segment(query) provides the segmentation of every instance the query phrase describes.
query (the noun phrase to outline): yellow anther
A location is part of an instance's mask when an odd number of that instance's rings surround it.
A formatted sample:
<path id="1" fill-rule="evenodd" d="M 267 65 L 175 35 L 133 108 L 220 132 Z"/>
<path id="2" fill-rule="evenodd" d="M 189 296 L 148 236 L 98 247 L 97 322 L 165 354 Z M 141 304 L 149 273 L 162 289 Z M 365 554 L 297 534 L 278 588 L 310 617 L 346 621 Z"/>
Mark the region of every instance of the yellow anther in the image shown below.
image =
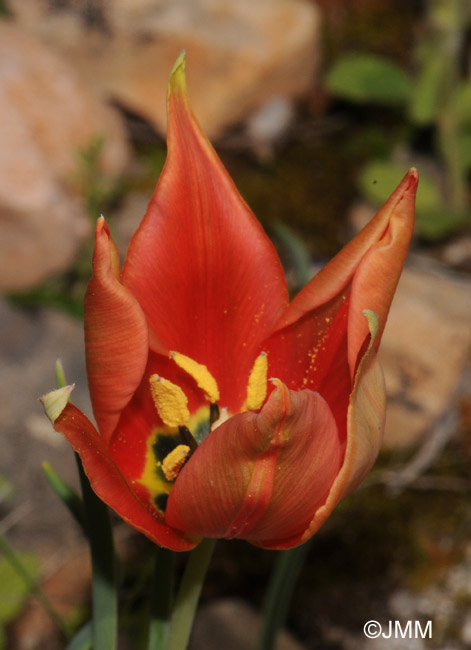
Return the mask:
<path id="1" fill-rule="evenodd" d="M 187 404 L 188 400 L 181 388 L 175 384 L 155 374 L 150 377 L 150 385 L 152 397 L 157 411 L 164 424 L 170 427 L 176 427 L 184 425 L 189 421 L 190 415 Z"/>
<path id="2" fill-rule="evenodd" d="M 262 406 L 267 394 L 267 383 L 268 361 L 266 352 L 262 352 L 257 358 L 251 371 L 247 388 L 247 395 L 243 410 L 257 410 Z"/>
<path id="3" fill-rule="evenodd" d="M 169 453 L 162 462 L 162 470 L 166 479 L 171 482 L 176 478 L 190 451 L 190 447 L 186 445 L 179 445 Z"/>
<path id="4" fill-rule="evenodd" d="M 175 352 L 171 352 L 170 357 L 174 360 L 176 364 L 192 377 L 196 382 L 199 388 L 201 388 L 205 394 L 206 399 L 211 403 L 215 403 L 219 401 L 220 396 L 218 387 L 216 381 L 209 371 L 206 366 L 197 362 L 185 355 Z"/>

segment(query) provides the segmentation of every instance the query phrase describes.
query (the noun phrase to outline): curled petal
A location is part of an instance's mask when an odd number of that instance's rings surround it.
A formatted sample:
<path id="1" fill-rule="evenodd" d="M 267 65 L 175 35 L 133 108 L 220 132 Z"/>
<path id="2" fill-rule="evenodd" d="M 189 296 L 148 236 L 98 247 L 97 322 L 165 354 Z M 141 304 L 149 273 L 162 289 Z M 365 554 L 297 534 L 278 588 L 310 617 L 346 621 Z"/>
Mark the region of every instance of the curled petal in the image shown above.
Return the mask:
<path id="1" fill-rule="evenodd" d="M 319 272 L 295 298 L 276 325 L 271 339 L 263 347 L 270 352 L 270 372 L 278 376 L 296 377 L 299 385 L 322 391 L 323 395 L 336 387 L 323 386 L 323 379 L 318 376 L 319 369 L 327 369 L 330 377 L 335 376 L 335 383 L 339 374 L 331 372 L 331 368 L 349 362 L 341 374 L 347 384 L 352 385 L 358 354 L 368 332 L 366 322 L 361 313 L 365 308 L 374 311 L 379 317 L 379 331 L 375 342 L 377 347 L 383 331 L 394 292 L 404 261 L 412 234 L 414 219 L 414 205 L 419 173 L 413 168 L 406 175 L 398 187 L 370 223 Z M 328 400 L 334 410 L 334 405 Z"/>
<path id="2" fill-rule="evenodd" d="M 97 424 L 104 439 L 108 441 L 118 421 L 121 411 L 128 404 L 141 380 L 146 365 L 148 352 L 148 332 L 145 317 L 138 303 L 127 288 L 122 285 L 119 278 L 119 260 L 117 252 L 104 219 L 100 218 L 97 223 L 95 248 L 93 260 L 93 275 L 89 283 L 85 298 L 85 337 L 87 370 L 90 393 Z"/>
<path id="3" fill-rule="evenodd" d="M 276 386 L 260 413 L 247 412 L 229 419 L 206 438 L 182 470 L 170 495 L 165 520 L 173 527 L 208 537 L 243 538 L 264 545 L 265 540 L 274 545 L 283 545 L 284 540 L 304 533 L 316 511 L 325 501 L 342 462 L 342 456 L 334 418 L 328 406 L 320 395 L 311 391 L 290 392 L 280 381 L 275 380 Z"/>
<path id="4" fill-rule="evenodd" d="M 152 514 L 136 496 L 110 456 L 106 444 L 91 423 L 79 409 L 68 403 L 54 422 L 54 428 L 65 436 L 76 452 L 80 455 L 84 468 L 94 492 L 122 518 L 158 545 L 178 551 L 189 550 L 197 544 L 199 540 L 191 539 L 183 533 L 171 529 L 162 521 Z"/>
<path id="5" fill-rule="evenodd" d="M 283 270 L 273 245 L 240 195 L 192 113 L 185 85 L 184 60 L 180 57 L 175 66 L 169 83 L 168 106 L 168 158 L 155 192 L 143 221 L 131 242 L 123 272 L 123 282 L 138 300 L 155 335 L 150 342 L 154 351 L 174 350 L 205 366 L 217 382 L 221 395 L 221 403 L 232 412 L 237 412 L 244 402 L 249 374 L 260 344 L 289 302 Z M 155 340 L 160 341 L 160 347 L 156 347 Z"/>
<path id="6" fill-rule="evenodd" d="M 304 533 L 287 541 L 285 548 L 305 542 L 316 532 L 330 515 L 337 504 L 348 495 L 362 482 L 374 463 L 379 453 L 384 427 L 386 400 L 383 374 L 374 349 L 375 336 L 378 329 L 375 314 L 365 313 L 371 332 L 370 344 L 359 364 L 355 379 L 354 389 L 350 398 L 347 421 L 347 445 L 343 465 L 333 484 L 325 502 L 318 510 Z M 280 548 L 280 546 L 264 543 L 263 547 Z"/>
<path id="7" fill-rule="evenodd" d="M 411 169 L 378 215 L 389 210 L 388 225 L 380 239 L 369 248 L 357 268 L 352 282 L 349 312 L 348 337 L 348 360 L 352 377 L 356 366 L 357 357 L 368 330 L 367 324 L 362 315 L 363 310 L 370 309 L 378 316 L 379 327 L 375 340 L 375 348 L 378 349 L 391 304 L 402 270 L 413 232 L 415 209 L 415 199 L 418 182 L 418 173 L 416 169 Z"/>

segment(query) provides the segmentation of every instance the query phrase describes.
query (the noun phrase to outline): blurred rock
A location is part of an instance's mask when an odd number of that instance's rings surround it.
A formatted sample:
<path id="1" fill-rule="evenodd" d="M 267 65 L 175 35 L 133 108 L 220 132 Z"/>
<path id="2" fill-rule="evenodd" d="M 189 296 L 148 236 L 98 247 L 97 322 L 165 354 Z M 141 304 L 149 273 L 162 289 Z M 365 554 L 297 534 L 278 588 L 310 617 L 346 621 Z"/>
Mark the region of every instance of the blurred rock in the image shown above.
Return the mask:
<path id="1" fill-rule="evenodd" d="M 0 127 L 0 247 L 0 291 L 20 290 L 34 286 L 51 274 L 65 269 L 71 263 L 80 244 L 89 234 L 90 226 L 77 197 L 73 196 L 73 182 L 79 168 L 79 150 L 86 151 L 99 137 L 102 142 L 96 163 L 104 175 L 114 177 L 121 173 L 128 159 L 129 152 L 125 131 L 117 113 L 99 100 L 79 79 L 67 64 L 45 44 L 24 33 L 6 20 L 0 22 Z"/>
<path id="2" fill-rule="evenodd" d="M 471 338 L 471 287 L 469 281 L 447 272 L 444 268 L 424 258 L 412 257 L 408 268 L 404 270 L 392 306 L 379 353 L 385 373 L 388 396 L 388 405 L 384 446 L 388 448 L 405 447 L 414 444 L 431 432 L 439 419 L 456 399 L 456 391 L 466 362 L 469 358 Z"/>
<path id="3" fill-rule="evenodd" d="M 201 610 L 197 616 L 189 647 L 189 650 L 233 650 L 251 650 L 255 648 L 260 626 L 260 616 L 248 605 L 241 600 L 233 599 L 227 599 L 214 602 Z M 277 650 L 304 650 L 305 647 L 296 641 L 286 631 L 282 631 L 277 642 Z"/>
<path id="4" fill-rule="evenodd" d="M 466 236 L 458 236 L 444 246 L 441 253 L 441 259 L 446 263 L 458 269 L 470 272 L 471 270 L 471 235 Z"/>
<path id="5" fill-rule="evenodd" d="M 147 210 L 150 196 L 149 192 L 145 192 L 133 190 L 127 193 L 116 210 L 113 214 L 113 236 L 121 257 L 121 261 L 125 259 L 130 242 L 132 237 L 136 231 Z"/>
<path id="6" fill-rule="evenodd" d="M 62 314 L 47 310 L 23 311 L 0 300 L 0 420 L 2 424 L 1 439 L 0 474 L 12 481 L 16 496 L 8 503 L 8 512 L 1 526 L 7 526 L 9 516 L 13 525 L 9 533 L 10 539 L 21 548 L 32 549 L 46 556 L 64 545 L 70 545 L 78 533 L 77 526 L 71 523 L 70 515 L 49 486 L 42 472 L 41 462 L 47 459 L 66 481 L 77 484 L 77 473 L 73 453 L 64 438 L 53 430 L 43 411 L 38 397 L 55 387 L 54 365 L 57 358 L 61 357 L 68 381 L 77 383 L 72 398 L 76 405 L 90 415 L 84 358 L 83 328 L 80 322 Z"/>
<path id="7" fill-rule="evenodd" d="M 165 95 L 169 73 L 180 51 L 185 48 L 188 53 L 188 84 L 193 107 L 208 135 L 214 139 L 228 126 L 243 120 L 254 111 L 275 97 L 292 98 L 305 94 L 312 85 L 319 62 L 320 42 L 320 14 L 315 5 L 303 0 L 150 0 L 118 0 L 98 1 L 92 4 L 83 0 L 65 0 L 59 5 L 51 0 L 7 0 L 9 8 L 23 26 L 44 38 L 67 56 L 89 81 L 127 108 L 148 120 L 159 132 L 164 133 L 166 126 Z"/>

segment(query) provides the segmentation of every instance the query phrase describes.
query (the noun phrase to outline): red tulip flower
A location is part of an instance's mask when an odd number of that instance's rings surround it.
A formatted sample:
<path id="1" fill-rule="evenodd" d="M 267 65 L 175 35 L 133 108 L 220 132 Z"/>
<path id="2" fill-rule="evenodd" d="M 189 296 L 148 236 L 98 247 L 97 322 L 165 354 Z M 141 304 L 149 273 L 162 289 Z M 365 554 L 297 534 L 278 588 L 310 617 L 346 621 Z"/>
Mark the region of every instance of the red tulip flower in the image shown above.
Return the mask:
<path id="1" fill-rule="evenodd" d="M 334 507 L 363 480 L 378 454 L 383 428 L 385 401 L 382 373 L 375 356 L 412 233 L 418 173 L 413 168 L 371 222 L 289 303 L 284 273 L 273 245 L 238 192 L 195 119 L 186 92 L 183 57 L 179 58 L 170 78 L 168 97 L 168 159 L 144 218 L 132 240 L 121 271 L 118 254 L 104 219 L 98 219 L 92 276 L 85 299 L 85 332 L 88 381 L 98 429 L 68 400 L 71 386 L 52 392 L 42 399 L 50 418 L 80 456 L 95 493 L 129 523 L 158 544 L 175 550 L 189 550 L 203 537 L 242 538 L 264 548 L 285 549 L 303 543 L 313 535 L 331 513 Z"/>

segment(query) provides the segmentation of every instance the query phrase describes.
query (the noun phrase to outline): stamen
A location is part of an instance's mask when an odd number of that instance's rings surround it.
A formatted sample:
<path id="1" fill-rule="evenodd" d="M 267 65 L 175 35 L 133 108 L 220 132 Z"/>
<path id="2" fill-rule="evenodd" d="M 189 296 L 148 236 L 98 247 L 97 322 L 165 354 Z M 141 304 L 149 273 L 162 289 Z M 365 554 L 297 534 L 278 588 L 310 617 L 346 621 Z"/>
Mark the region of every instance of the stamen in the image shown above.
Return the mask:
<path id="1" fill-rule="evenodd" d="M 166 456 L 162 463 L 162 470 L 165 477 L 168 481 L 172 481 L 176 479 L 180 470 L 187 458 L 190 451 L 190 447 L 186 445 L 178 445 L 175 449 Z"/>
<path id="2" fill-rule="evenodd" d="M 267 383 L 268 361 L 266 352 L 262 352 L 257 358 L 251 371 L 247 388 L 247 396 L 243 408 L 244 411 L 251 410 L 256 411 L 262 406 L 267 394 Z"/>
<path id="3" fill-rule="evenodd" d="M 157 411 L 164 424 L 170 427 L 178 427 L 186 424 L 190 418 L 190 414 L 187 405 L 188 401 L 182 389 L 177 385 L 163 378 L 156 374 L 150 377 L 150 385 L 152 397 Z"/>
<path id="4" fill-rule="evenodd" d="M 210 419 L 209 417 L 210 426 L 214 424 L 219 418 L 220 416 L 220 412 L 219 407 L 217 403 L 211 403 L 210 406 Z"/>
<path id="5" fill-rule="evenodd" d="M 199 387 L 204 391 L 206 399 L 211 403 L 216 403 L 220 397 L 218 386 L 216 381 L 205 365 L 198 363 L 189 357 L 177 352 L 171 352 L 170 357 L 174 360 L 176 364 L 191 376 L 196 382 Z"/>
<path id="6" fill-rule="evenodd" d="M 182 442 L 189 447 L 192 452 L 196 450 L 198 446 L 198 444 L 188 427 L 184 426 L 179 426 L 179 431 Z"/>

